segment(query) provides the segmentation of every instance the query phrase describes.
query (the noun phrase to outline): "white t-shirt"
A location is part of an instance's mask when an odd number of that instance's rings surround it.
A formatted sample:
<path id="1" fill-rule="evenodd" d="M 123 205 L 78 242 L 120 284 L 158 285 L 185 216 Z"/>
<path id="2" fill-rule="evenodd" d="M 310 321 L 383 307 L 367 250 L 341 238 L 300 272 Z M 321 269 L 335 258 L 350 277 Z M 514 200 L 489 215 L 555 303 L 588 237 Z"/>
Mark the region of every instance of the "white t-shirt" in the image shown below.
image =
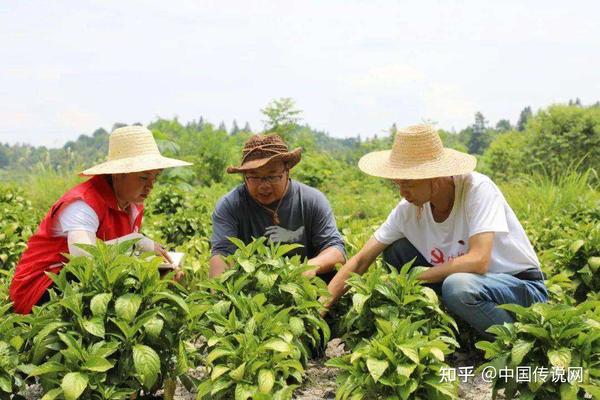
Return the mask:
<path id="1" fill-rule="evenodd" d="M 67 237 L 68 232 L 76 230 L 91 232 L 95 234 L 98 230 L 99 226 L 99 220 L 98 216 L 90 206 L 82 200 L 76 200 L 65 207 L 60 213 L 52 229 L 53 236 L 58 237 Z M 129 216 L 132 227 L 139 213 L 136 206 L 131 206 Z"/>
<path id="2" fill-rule="evenodd" d="M 495 232 L 489 272 L 514 274 L 530 268 L 539 268 L 539 261 L 531 244 L 523 228 L 498 187 L 486 176 L 475 171 L 469 174 L 453 176 L 455 187 L 455 201 L 450 214 L 446 220 L 440 223 L 434 221 L 429 202 L 424 205 L 421 217 L 417 219 L 417 207 L 403 199 L 390 214 L 387 219 L 374 234 L 375 239 L 384 244 L 391 244 L 397 240 L 406 237 L 425 258 L 433 265 L 440 264 L 469 252 L 468 241 L 470 237 L 483 232 Z"/>

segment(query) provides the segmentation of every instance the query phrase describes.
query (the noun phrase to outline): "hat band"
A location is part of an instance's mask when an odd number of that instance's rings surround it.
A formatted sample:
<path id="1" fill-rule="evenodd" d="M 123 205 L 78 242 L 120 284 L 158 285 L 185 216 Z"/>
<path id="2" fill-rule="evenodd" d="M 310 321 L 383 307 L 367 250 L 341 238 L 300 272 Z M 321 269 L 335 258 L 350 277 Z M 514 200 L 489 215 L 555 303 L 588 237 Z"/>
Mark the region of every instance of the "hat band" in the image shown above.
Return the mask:
<path id="1" fill-rule="evenodd" d="M 276 144 L 264 144 L 262 145 L 256 146 L 244 152 L 242 159 L 242 164 L 247 161 L 250 161 L 258 159 L 267 158 L 280 154 L 284 154 L 288 152 L 288 147 Z"/>

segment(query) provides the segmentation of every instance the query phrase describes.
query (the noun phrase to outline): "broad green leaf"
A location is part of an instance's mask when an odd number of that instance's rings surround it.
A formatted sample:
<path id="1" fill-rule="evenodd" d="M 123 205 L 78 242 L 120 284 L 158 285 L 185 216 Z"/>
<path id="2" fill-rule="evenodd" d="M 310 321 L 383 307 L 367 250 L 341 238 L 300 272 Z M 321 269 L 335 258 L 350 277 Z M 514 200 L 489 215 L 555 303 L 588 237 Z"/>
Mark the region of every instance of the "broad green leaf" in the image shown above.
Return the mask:
<path id="1" fill-rule="evenodd" d="M 206 360 L 206 364 L 211 364 L 217 359 L 223 356 L 231 354 L 231 351 L 229 350 L 217 348 L 209 353 L 207 356 Z"/>
<path id="2" fill-rule="evenodd" d="M 255 271 L 256 267 L 252 261 L 248 260 L 238 260 L 239 265 L 242 267 L 245 272 L 249 274 Z"/>
<path id="3" fill-rule="evenodd" d="M 63 393 L 63 392 L 62 388 L 54 388 L 46 393 L 41 399 L 42 400 L 53 400 L 55 399 Z"/>
<path id="4" fill-rule="evenodd" d="M 557 350 L 553 350 L 549 351 L 547 355 L 549 360 L 552 365 L 558 367 L 562 367 L 566 370 L 570 366 L 571 360 L 571 350 L 564 347 Z"/>
<path id="5" fill-rule="evenodd" d="M 514 365 L 516 366 L 520 365 L 524 357 L 533 347 L 533 342 L 526 341 L 522 340 L 518 340 L 514 345 L 511 350 L 511 358 Z"/>
<path id="6" fill-rule="evenodd" d="M 177 361 L 176 363 L 175 374 L 180 376 L 188 372 L 190 365 L 187 352 L 186 345 L 184 341 L 180 340 L 179 342 L 178 349 Z"/>
<path id="7" fill-rule="evenodd" d="M 424 383 L 432 387 L 450 399 L 458 399 L 458 382 L 440 382 L 439 378 L 435 377 L 437 378 L 429 379 Z"/>
<path id="8" fill-rule="evenodd" d="M 115 312 L 117 317 L 129 322 L 133 321 L 138 311 L 141 304 L 141 296 L 133 293 L 129 293 L 119 297 L 115 302 Z"/>
<path id="9" fill-rule="evenodd" d="M 6 393 L 12 393 L 12 382 L 11 378 L 2 374 L 0 374 L 0 391 L 2 391 Z"/>
<path id="10" fill-rule="evenodd" d="M 72 372 L 65 375 L 62 380 L 61 385 L 65 400 L 74 400 L 79 398 L 86 388 L 88 383 L 88 376 L 79 372 Z"/>
<path id="11" fill-rule="evenodd" d="M 577 397 L 577 392 L 578 394 L 579 389 L 578 385 L 570 383 L 562 383 L 560 386 L 560 400 L 578 400 Z"/>
<path id="12" fill-rule="evenodd" d="M 282 340 L 271 340 L 264 345 L 264 348 L 278 352 L 290 352 L 291 348 L 290 344 Z"/>
<path id="13" fill-rule="evenodd" d="M 299 336 L 304 332 L 304 323 L 301 318 L 295 317 L 291 317 L 289 321 L 290 328 L 294 335 Z"/>
<path id="14" fill-rule="evenodd" d="M 588 264 L 591 270 L 595 273 L 600 269 L 600 257 L 590 257 L 588 260 Z"/>
<path id="15" fill-rule="evenodd" d="M 434 355 L 438 360 L 443 362 L 445 358 L 445 356 L 442 350 L 436 347 L 433 347 L 429 348 L 430 353 Z"/>
<path id="16" fill-rule="evenodd" d="M 511 312 L 519 316 L 526 315 L 530 312 L 529 309 L 517 304 L 502 304 L 497 307 L 501 308 Z"/>
<path id="17" fill-rule="evenodd" d="M 420 289 L 423 294 L 428 298 L 430 302 L 434 304 L 438 304 L 439 301 L 436 292 L 432 289 L 428 287 L 424 286 L 423 285 Z"/>
<path id="18" fill-rule="evenodd" d="M 189 314 L 189 308 L 184 299 L 180 296 L 176 294 L 168 292 L 158 292 L 153 298 L 153 302 L 155 302 L 159 299 L 165 299 L 170 301 L 176 304 L 185 314 Z"/>
<path id="19" fill-rule="evenodd" d="M 164 324 L 164 320 L 158 317 L 154 317 L 144 324 L 144 330 L 152 337 L 157 338 L 160 334 L 163 328 Z"/>
<path id="20" fill-rule="evenodd" d="M 214 381 L 224 374 L 225 373 L 230 370 L 230 368 L 223 365 L 216 365 L 213 369 L 211 373 L 211 380 Z"/>
<path id="21" fill-rule="evenodd" d="M 40 376 L 45 374 L 59 372 L 68 370 L 63 364 L 53 361 L 49 361 L 41 365 L 33 367 L 28 373 L 29 376 Z"/>
<path id="22" fill-rule="evenodd" d="M 91 300 L 90 303 L 90 308 L 94 316 L 102 316 L 106 314 L 109 302 L 112 298 L 112 293 L 103 293 L 95 295 Z"/>
<path id="23" fill-rule="evenodd" d="M 358 293 L 357 293 L 352 296 L 353 307 L 358 314 L 362 313 L 362 310 L 366 301 L 368 300 L 370 296 L 365 295 Z"/>
<path id="24" fill-rule="evenodd" d="M 404 355 L 414 362 L 418 364 L 420 363 L 418 352 L 413 348 L 400 345 L 402 346 L 398 346 L 398 347 Z"/>
<path id="25" fill-rule="evenodd" d="M 110 369 L 115 365 L 106 359 L 102 357 L 97 357 L 92 357 L 88 359 L 82 367 L 82 369 L 98 372 L 105 372 Z"/>
<path id="26" fill-rule="evenodd" d="M 381 376 L 382 376 L 389 365 L 388 361 L 375 359 L 369 357 L 366 362 L 367 368 L 374 381 L 377 382 Z"/>
<path id="27" fill-rule="evenodd" d="M 254 386 L 249 385 L 241 383 L 238 383 L 235 388 L 234 395 L 234 400 L 247 400 L 253 398 L 253 396 L 256 392 L 256 387 Z"/>
<path id="28" fill-rule="evenodd" d="M 86 331 L 95 336 L 102 338 L 104 338 L 105 334 L 105 328 L 103 319 L 100 317 L 93 317 L 89 320 L 83 320 L 83 326 Z"/>
<path id="29" fill-rule="evenodd" d="M 571 243 L 571 244 L 569 247 L 570 252 L 573 254 L 575 254 L 585 243 L 585 241 L 580 239 Z"/>
<path id="30" fill-rule="evenodd" d="M 538 338 L 543 339 L 549 339 L 549 333 L 545 329 L 541 327 L 537 327 L 529 324 L 521 324 L 523 325 L 519 325 L 518 330 L 520 332 L 525 332 L 530 334 Z"/>
<path id="31" fill-rule="evenodd" d="M 245 372 L 246 363 L 244 362 L 237 367 L 229 373 L 229 375 L 232 379 L 236 381 L 240 381 L 243 379 Z"/>
<path id="32" fill-rule="evenodd" d="M 268 369 L 261 369 L 258 374 L 258 387 L 260 392 L 265 393 L 270 393 L 275 381 L 274 375 L 272 371 Z"/>
<path id="33" fill-rule="evenodd" d="M 481 350 L 485 351 L 484 357 L 487 359 L 491 358 L 497 355 L 500 350 L 499 349 L 497 344 L 486 341 L 480 341 L 475 344 L 475 347 Z"/>
<path id="34" fill-rule="evenodd" d="M 142 383 L 146 389 L 150 389 L 155 383 L 158 377 L 160 370 L 160 360 L 158 354 L 151 348 L 145 345 L 139 344 L 133 345 L 133 360 L 135 369 Z"/>
<path id="35" fill-rule="evenodd" d="M 396 368 L 397 373 L 402 376 L 409 377 L 411 377 L 410 376 L 417 366 L 418 365 L 412 364 L 398 364 Z"/>

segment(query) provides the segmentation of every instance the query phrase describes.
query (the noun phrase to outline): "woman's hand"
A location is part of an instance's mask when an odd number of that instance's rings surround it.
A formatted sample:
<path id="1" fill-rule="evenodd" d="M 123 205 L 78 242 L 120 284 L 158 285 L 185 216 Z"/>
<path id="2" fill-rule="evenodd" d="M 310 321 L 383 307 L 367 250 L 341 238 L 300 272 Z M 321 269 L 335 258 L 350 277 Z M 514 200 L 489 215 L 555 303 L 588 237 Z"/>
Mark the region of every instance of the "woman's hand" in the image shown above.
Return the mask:
<path id="1" fill-rule="evenodd" d="M 154 252 L 158 255 L 162 256 L 169 264 L 173 264 L 173 262 L 166 249 L 160 243 L 156 242 L 154 242 Z"/>

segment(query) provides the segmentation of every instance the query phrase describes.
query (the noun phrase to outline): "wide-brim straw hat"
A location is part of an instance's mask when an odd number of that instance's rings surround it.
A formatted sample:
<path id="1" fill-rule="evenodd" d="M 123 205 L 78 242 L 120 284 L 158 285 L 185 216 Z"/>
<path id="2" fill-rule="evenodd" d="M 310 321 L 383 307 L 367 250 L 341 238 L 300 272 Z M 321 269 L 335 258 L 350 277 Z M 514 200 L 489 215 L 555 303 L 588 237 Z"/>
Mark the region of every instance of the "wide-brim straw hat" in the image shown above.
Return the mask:
<path id="1" fill-rule="evenodd" d="M 116 129 L 109 135 L 109 148 L 107 161 L 96 165 L 80 173 L 80 175 L 87 176 L 109 174 L 129 173 L 168 168 L 193 165 L 191 163 L 171 158 L 165 157 L 161 155 L 156 142 L 151 131 L 144 127 L 135 125 L 133 126 L 127 126 Z"/>
<path id="2" fill-rule="evenodd" d="M 285 142 L 278 134 L 270 134 L 266 135 L 260 134 L 256 134 L 249 138 L 244 145 L 242 153 L 241 166 L 229 166 L 226 173 L 241 173 L 262 167 L 273 161 L 281 161 L 287 164 L 288 169 L 293 168 L 300 161 L 302 149 L 298 147 L 290 152 L 288 146 Z"/>
<path id="3" fill-rule="evenodd" d="M 474 171 L 476 164 L 476 158 L 468 154 L 444 147 L 438 133 L 429 125 L 415 125 L 397 131 L 393 146 L 391 150 L 371 152 L 363 156 L 359 161 L 358 166 L 364 172 L 370 175 L 390 179 L 425 179 L 465 174 Z"/>

